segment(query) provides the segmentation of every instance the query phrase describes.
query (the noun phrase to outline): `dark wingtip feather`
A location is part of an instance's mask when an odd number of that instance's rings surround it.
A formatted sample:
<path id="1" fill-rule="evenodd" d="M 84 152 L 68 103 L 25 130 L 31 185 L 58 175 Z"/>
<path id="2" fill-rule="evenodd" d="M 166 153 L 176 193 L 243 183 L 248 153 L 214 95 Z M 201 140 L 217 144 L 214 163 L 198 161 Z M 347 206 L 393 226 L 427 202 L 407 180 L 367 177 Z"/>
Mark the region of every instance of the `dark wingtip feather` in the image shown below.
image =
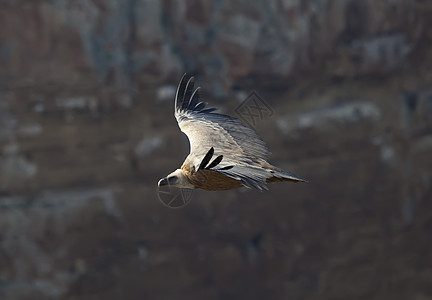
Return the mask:
<path id="1" fill-rule="evenodd" d="M 178 85 L 175 98 L 175 113 L 177 114 L 183 111 L 192 111 L 201 114 L 209 114 L 218 109 L 216 108 L 206 108 L 207 102 L 199 102 L 200 94 L 200 87 L 197 87 L 194 91 L 194 86 L 195 80 L 193 76 L 188 76 L 187 73 L 184 73 Z"/>
<path id="2" fill-rule="evenodd" d="M 214 153 L 214 149 L 212 146 L 210 149 L 204 157 L 201 163 L 200 162 L 199 170 L 202 169 L 204 169 L 209 162 L 212 157 Z"/>
<path id="3" fill-rule="evenodd" d="M 202 113 L 210 113 L 218 109 L 216 108 L 206 108 L 208 109 L 203 109 L 198 112 Z"/>
<path id="4" fill-rule="evenodd" d="M 218 169 L 218 171 L 223 170 L 228 170 L 233 168 L 233 166 L 231 165 L 229 166 L 223 167 Z"/>
<path id="5" fill-rule="evenodd" d="M 182 107 L 180 106 L 183 104 L 185 91 L 186 86 L 189 80 L 187 74 L 188 73 L 184 73 L 181 79 L 177 88 L 175 99 L 175 109 L 177 110 Z"/>
<path id="6" fill-rule="evenodd" d="M 187 82 L 184 93 L 182 105 L 182 109 L 184 110 L 188 109 L 189 105 L 189 100 L 191 99 L 194 87 L 194 78 L 192 75 Z"/>
<path id="7" fill-rule="evenodd" d="M 175 110 L 178 112 L 183 110 L 184 111 L 189 110 L 194 111 L 198 113 L 210 113 L 218 109 L 216 108 L 205 108 L 207 104 L 206 102 L 199 102 L 200 94 L 200 87 L 197 87 L 194 91 L 194 86 L 195 80 L 193 76 L 189 76 L 185 72 L 181 78 L 181 79 L 177 88 L 175 99 Z"/>
<path id="8" fill-rule="evenodd" d="M 200 96 L 200 87 L 197 87 L 190 98 L 188 105 L 188 109 L 196 110 L 195 108 L 199 100 Z"/>
<path id="9" fill-rule="evenodd" d="M 196 104 L 192 109 L 192 110 L 197 111 L 201 111 L 206 105 L 206 103 L 204 102 L 200 102 Z"/>
<path id="10" fill-rule="evenodd" d="M 216 166 L 222 161 L 223 157 L 223 155 L 219 155 L 218 157 L 214 159 L 212 163 L 207 167 L 206 168 L 206 169 L 210 169 Z"/>

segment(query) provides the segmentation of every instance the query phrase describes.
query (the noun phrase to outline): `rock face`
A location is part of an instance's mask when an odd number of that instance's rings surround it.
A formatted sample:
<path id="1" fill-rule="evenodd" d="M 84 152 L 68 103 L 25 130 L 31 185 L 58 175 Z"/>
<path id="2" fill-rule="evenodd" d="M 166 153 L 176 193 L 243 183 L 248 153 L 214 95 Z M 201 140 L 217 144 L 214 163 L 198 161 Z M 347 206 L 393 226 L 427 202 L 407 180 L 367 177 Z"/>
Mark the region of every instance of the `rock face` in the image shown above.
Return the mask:
<path id="1" fill-rule="evenodd" d="M 0 4 L 0 299 L 426 299 L 432 298 L 432 201 L 432 5 L 430 1 L 314 0 L 230 1 L 80 0 L 2 0 Z M 180 133 L 172 115 L 174 87 L 184 71 L 193 72 L 209 103 L 232 115 L 253 89 L 272 113 L 268 119 L 255 119 L 254 125 L 273 153 L 271 162 L 311 180 L 310 184 L 274 184 L 268 194 L 242 190 L 208 193 L 196 190 L 190 203 L 180 210 L 169 209 L 157 200 L 156 181 L 180 166 L 188 151 L 188 142 Z"/>

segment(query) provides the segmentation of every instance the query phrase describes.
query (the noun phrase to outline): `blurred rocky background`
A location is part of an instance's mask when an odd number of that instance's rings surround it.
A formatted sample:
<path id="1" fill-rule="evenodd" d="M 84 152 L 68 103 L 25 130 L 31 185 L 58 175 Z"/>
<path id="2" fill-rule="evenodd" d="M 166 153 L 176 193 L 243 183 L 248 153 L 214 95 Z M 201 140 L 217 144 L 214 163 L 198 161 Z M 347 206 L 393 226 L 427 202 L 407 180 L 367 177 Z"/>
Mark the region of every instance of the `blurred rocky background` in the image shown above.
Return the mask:
<path id="1" fill-rule="evenodd" d="M 0 0 L 0 299 L 405 299 L 432 300 L 432 0 L 277 0 L 265 1 L 189 0 Z M 267 194 L 243 189 L 215 193 L 196 191 L 190 204 L 177 211 L 163 206 L 157 197 L 156 181 L 178 167 L 188 152 L 188 141 L 179 131 L 173 115 L 173 94 L 181 76 L 185 71 L 195 75 L 207 101 L 230 115 L 253 90 L 273 109 L 273 117 L 259 121 L 255 127 L 273 153 L 271 162 L 311 180 L 310 184 L 275 184 Z"/>

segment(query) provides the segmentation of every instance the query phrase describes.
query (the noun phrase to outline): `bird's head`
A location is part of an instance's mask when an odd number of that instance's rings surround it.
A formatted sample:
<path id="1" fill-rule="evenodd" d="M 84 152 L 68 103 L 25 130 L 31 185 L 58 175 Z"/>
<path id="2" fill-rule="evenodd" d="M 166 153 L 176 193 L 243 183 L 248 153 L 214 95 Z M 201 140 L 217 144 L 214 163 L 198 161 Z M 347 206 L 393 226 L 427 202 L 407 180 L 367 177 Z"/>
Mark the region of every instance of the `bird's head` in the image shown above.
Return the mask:
<path id="1" fill-rule="evenodd" d="M 194 187 L 183 173 L 181 169 L 177 169 L 166 177 L 159 180 L 158 185 L 159 187 L 164 186 L 171 186 L 181 188 L 194 188 Z"/>

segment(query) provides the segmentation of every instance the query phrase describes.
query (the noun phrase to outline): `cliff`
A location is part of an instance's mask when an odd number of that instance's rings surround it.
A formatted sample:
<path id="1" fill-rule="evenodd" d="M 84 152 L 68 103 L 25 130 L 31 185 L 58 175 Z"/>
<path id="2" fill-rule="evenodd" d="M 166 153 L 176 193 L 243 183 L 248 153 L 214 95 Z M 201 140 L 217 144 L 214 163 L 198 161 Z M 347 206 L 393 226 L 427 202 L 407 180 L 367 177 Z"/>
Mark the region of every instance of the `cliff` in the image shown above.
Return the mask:
<path id="1" fill-rule="evenodd" d="M 0 299 L 411 299 L 430 299 L 432 295 L 431 227 L 432 214 L 432 3 L 424 0 L 360 1 L 352 0 L 192 1 L 152 0 L 96 1 L 84 0 L 2 0 L 0 8 Z M 173 115 L 173 93 L 183 72 L 194 73 L 208 103 L 235 117 L 237 108 L 253 90 L 273 113 L 267 118 L 257 118 L 253 125 L 272 151 L 271 162 L 311 180 L 309 184 L 273 184 L 269 193 L 240 190 L 217 192 L 194 191 L 190 204 L 180 209 L 168 209 L 157 199 L 157 180 L 180 166 L 189 149 L 187 139 L 179 131 Z"/>

